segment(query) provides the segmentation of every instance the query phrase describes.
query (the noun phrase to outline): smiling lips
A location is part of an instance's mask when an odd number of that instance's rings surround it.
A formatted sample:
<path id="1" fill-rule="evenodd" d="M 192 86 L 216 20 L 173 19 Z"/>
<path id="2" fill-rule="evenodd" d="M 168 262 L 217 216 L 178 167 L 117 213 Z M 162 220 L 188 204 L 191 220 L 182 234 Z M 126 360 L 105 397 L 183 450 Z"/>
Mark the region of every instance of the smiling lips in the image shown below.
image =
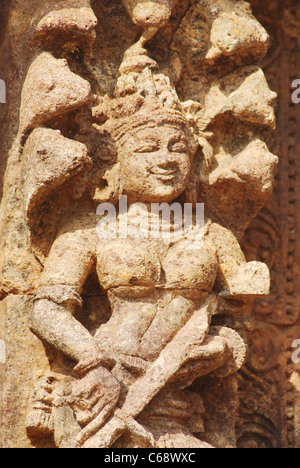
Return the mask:
<path id="1" fill-rule="evenodd" d="M 163 181 L 172 181 L 175 177 L 178 170 L 177 168 L 175 169 L 160 169 L 159 170 L 155 169 L 150 170 L 150 173 Z"/>

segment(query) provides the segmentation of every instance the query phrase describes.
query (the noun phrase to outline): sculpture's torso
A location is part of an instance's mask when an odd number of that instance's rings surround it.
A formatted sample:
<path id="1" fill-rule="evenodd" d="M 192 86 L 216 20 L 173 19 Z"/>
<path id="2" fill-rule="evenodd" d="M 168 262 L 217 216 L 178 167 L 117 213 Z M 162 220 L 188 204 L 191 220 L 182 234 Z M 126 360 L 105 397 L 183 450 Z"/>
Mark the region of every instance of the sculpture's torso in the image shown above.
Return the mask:
<path id="1" fill-rule="evenodd" d="M 183 232 L 175 240 L 162 238 L 137 239 L 130 238 L 99 241 L 97 251 L 97 271 L 100 284 L 108 293 L 112 311 L 112 316 L 108 323 L 102 326 L 97 335 L 97 339 L 101 347 L 107 350 L 134 356 L 150 361 L 156 360 L 165 345 L 169 342 L 188 320 L 196 309 L 207 296 L 213 287 L 217 272 L 217 260 L 214 252 L 206 243 L 200 243 L 196 247 Z M 194 230 L 200 230 L 201 226 L 193 226 Z M 129 217 L 129 223 L 137 220 Z"/>

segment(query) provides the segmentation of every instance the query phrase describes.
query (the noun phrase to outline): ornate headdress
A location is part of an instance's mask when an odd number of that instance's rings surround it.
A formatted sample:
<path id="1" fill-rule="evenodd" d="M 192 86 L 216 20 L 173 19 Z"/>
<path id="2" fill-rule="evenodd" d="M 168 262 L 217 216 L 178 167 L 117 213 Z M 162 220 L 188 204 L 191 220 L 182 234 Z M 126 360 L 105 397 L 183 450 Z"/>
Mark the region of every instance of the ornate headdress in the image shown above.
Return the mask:
<path id="1" fill-rule="evenodd" d="M 125 54 L 120 69 L 120 76 L 117 83 L 115 91 L 115 97 L 112 99 L 106 96 L 95 110 L 95 116 L 101 123 L 105 122 L 103 126 L 98 129 L 102 132 L 107 131 L 116 142 L 122 141 L 126 138 L 126 134 L 144 126 L 167 124 L 171 126 L 184 128 L 191 138 L 191 151 L 196 142 L 192 142 L 191 131 L 182 106 L 175 90 L 171 85 L 169 78 L 163 74 L 159 73 L 158 64 L 148 56 L 147 52 L 140 43 L 133 45 Z"/>

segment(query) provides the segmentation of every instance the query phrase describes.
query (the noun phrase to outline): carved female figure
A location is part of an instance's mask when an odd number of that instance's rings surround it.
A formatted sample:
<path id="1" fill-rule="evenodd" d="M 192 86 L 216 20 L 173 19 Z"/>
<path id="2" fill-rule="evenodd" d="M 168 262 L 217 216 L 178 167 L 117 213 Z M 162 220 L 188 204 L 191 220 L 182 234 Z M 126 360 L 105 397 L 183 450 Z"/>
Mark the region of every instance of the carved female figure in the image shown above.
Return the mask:
<path id="1" fill-rule="evenodd" d="M 67 443 L 82 446 L 104 447 L 119 443 L 124 446 L 187 447 L 210 447 L 198 437 L 204 429 L 201 417 L 204 409 L 199 397 L 186 390 L 197 378 L 209 374 L 225 377 L 236 371 L 245 361 L 246 347 L 241 337 L 228 327 L 210 327 L 213 316 L 218 314 L 218 297 L 235 296 L 241 298 L 250 294 L 265 294 L 269 281 L 267 267 L 256 262 L 247 264 L 236 239 L 229 231 L 207 220 L 204 227 L 205 240 L 197 250 L 191 248 L 191 242 L 184 232 L 177 240 L 146 237 L 138 241 L 132 238 L 99 239 L 96 232 L 97 218 L 83 203 L 83 215 L 76 214 L 62 230 L 54 243 L 47 261 L 35 299 L 32 322 L 34 332 L 76 362 L 75 375 L 54 400 L 56 419 L 59 420 L 59 408 L 72 408 L 73 432 Z M 116 145 L 117 161 L 106 174 L 107 187 L 97 185 L 100 176 L 94 172 L 96 186 L 90 178 L 89 187 L 95 202 L 117 202 L 119 195 L 126 195 L 129 203 L 127 222 L 135 225 L 137 203 L 143 202 L 142 217 L 151 220 L 151 203 L 170 203 L 191 192 L 190 178 L 197 144 L 176 93 L 165 76 L 159 73 L 157 65 L 139 43 L 126 53 L 120 69 L 121 73 L 114 100 L 103 100 L 94 111 L 98 131 Z M 77 307 L 82 305 L 81 290 L 95 265 L 101 289 L 107 294 L 111 308 L 111 318 L 99 328 L 94 336 L 73 316 Z M 66 445 L 65 436 L 56 430 L 57 445 Z M 194 223 L 192 230 L 196 236 L 203 227 Z M 255 291 L 254 274 L 261 286 Z M 122 223 L 122 212 L 117 220 Z M 170 230 L 175 228 L 170 221 Z"/>
<path id="2" fill-rule="evenodd" d="M 276 95 L 269 90 L 263 72 L 256 65 L 267 49 L 268 35 L 251 14 L 249 4 L 241 0 L 181 0 L 121 0 L 107 1 L 73 0 L 37 1 L 36 13 L 30 19 L 29 43 L 35 53 L 22 89 L 19 131 L 8 160 L 4 196 L 1 204 L 0 297 L 18 295 L 17 310 L 22 332 L 26 326 L 27 343 L 33 344 L 26 362 L 35 354 L 35 363 L 25 379 L 20 376 L 24 404 L 17 408 L 15 420 L 19 419 L 24 434 L 23 420 L 34 379 L 42 376 L 33 389 L 27 421 L 28 436 L 39 439 L 30 443 L 23 433 L 25 443 L 37 446 L 44 435 L 51 446 L 53 434 L 56 447 L 175 447 L 234 446 L 236 390 L 234 373 L 245 363 L 246 346 L 240 334 L 251 325 L 251 296 L 268 294 L 269 274 L 266 266 L 256 262 L 247 263 L 237 241 L 271 192 L 277 158 L 269 152 L 264 142 L 268 129 L 276 126 L 273 106 Z M 193 208 L 188 232 L 182 218 L 161 218 L 159 208 L 182 207 L 187 201 Z M 139 30 L 127 20 L 124 4 L 134 24 L 143 29 L 140 41 L 126 52 L 115 89 L 120 59 L 119 52 L 133 42 Z M 32 330 L 44 342 L 47 353 L 27 328 L 27 307 L 33 303 Z M 144 46 L 170 18 L 169 24 L 149 46 L 162 68 L 150 58 Z M 206 222 L 198 224 L 197 202 L 205 202 Z M 14 376 L 19 374 L 19 357 L 10 357 Z M 128 197 L 128 212 L 123 212 L 120 195 Z M 115 216 L 98 218 L 104 208 L 112 211 Z M 103 220 L 112 236 L 102 236 Z M 115 18 L 120 19 L 120 31 L 115 26 Z"/>

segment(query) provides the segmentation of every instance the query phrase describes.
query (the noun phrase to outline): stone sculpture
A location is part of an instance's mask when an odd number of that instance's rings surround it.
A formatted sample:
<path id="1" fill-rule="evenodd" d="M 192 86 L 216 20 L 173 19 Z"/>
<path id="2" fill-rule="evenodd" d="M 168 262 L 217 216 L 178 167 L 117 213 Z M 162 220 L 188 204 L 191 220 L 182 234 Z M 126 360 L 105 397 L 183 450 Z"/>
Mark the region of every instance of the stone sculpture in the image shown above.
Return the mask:
<path id="1" fill-rule="evenodd" d="M 141 28 L 138 40 L 124 52 L 113 92 L 103 93 L 99 69 L 93 65 L 92 51 L 98 22 L 88 1 L 57 5 L 40 12 L 32 33 L 32 44 L 41 49 L 29 68 L 22 92 L 18 145 L 21 162 L 22 209 L 30 248 L 38 262 L 30 329 L 51 349 L 53 366 L 34 383 L 27 413 L 27 431 L 31 440 L 54 439 L 56 447 L 101 448 L 105 447 L 208 448 L 234 445 L 234 425 L 236 398 L 236 373 L 244 364 L 248 353 L 243 331 L 251 327 L 251 302 L 253 297 L 268 295 L 270 283 L 269 270 L 263 263 L 246 261 L 238 242 L 246 227 L 271 193 L 277 157 L 270 153 L 264 141 L 264 135 L 275 126 L 274 105 L 276 94 L 270 91 L 263 74 L 252 57 L 261 57 L 266 51 L 267 34 L 252 15 L 246 1 L 196 1 L 188 7 L 172 39 L 171 57 L 166 66 L 159 65 L 149 51 L 161 29 L 168 25 L 174 8 L 180 11 L 181 3 L 169 0 L 123 0 L 133 22 Z M 164 238 L 160 229 L 154 237 L 149 234 L 149 225 L 160 225 L 160 217 L 151 211 L 153 203 L 194 207 L 193 220 L 188 233 L 180 226 L 178 237 Z M 97 210 L 99 205 L 109 210 L 112 205 L 117 215 L 107 227 L 117 236 L 100 237 Z M 198 77 L 199 87 L 189 95 L 190 78 L 186 74 L 186 61 L 203 63 L 205 76 Z M 102 304 L 97 312 L 98 302 L 92 303 L 95 325 L 88 324 L 85 298 L 89 284 Z M 2 261 L 2 294 L 10 293 L 5 257 Z M 204 225 L 199 225 L 196 216 L 197 204 L 204 202 L 206 211 Z M 228 423 L 225 429 L 209 416 L 218 409 Z M 81 70 L 68 57 L 82 47 Z M 171 217 L 164 225 L 168 232 L 176 233 L 176 221 Z M 127 196 L 128 212 L 122 212 L 119 203 L 122 196 Z M 185 32 L 190 27 L 193 39 L 185 46 Z M 144 228 L 143 238 L 132 235 L 142 224 Z M 180 58 L 179 47 L 188 48 L 188 56 Z M 121 235 L 125 217 L 128 236 Z"/>

